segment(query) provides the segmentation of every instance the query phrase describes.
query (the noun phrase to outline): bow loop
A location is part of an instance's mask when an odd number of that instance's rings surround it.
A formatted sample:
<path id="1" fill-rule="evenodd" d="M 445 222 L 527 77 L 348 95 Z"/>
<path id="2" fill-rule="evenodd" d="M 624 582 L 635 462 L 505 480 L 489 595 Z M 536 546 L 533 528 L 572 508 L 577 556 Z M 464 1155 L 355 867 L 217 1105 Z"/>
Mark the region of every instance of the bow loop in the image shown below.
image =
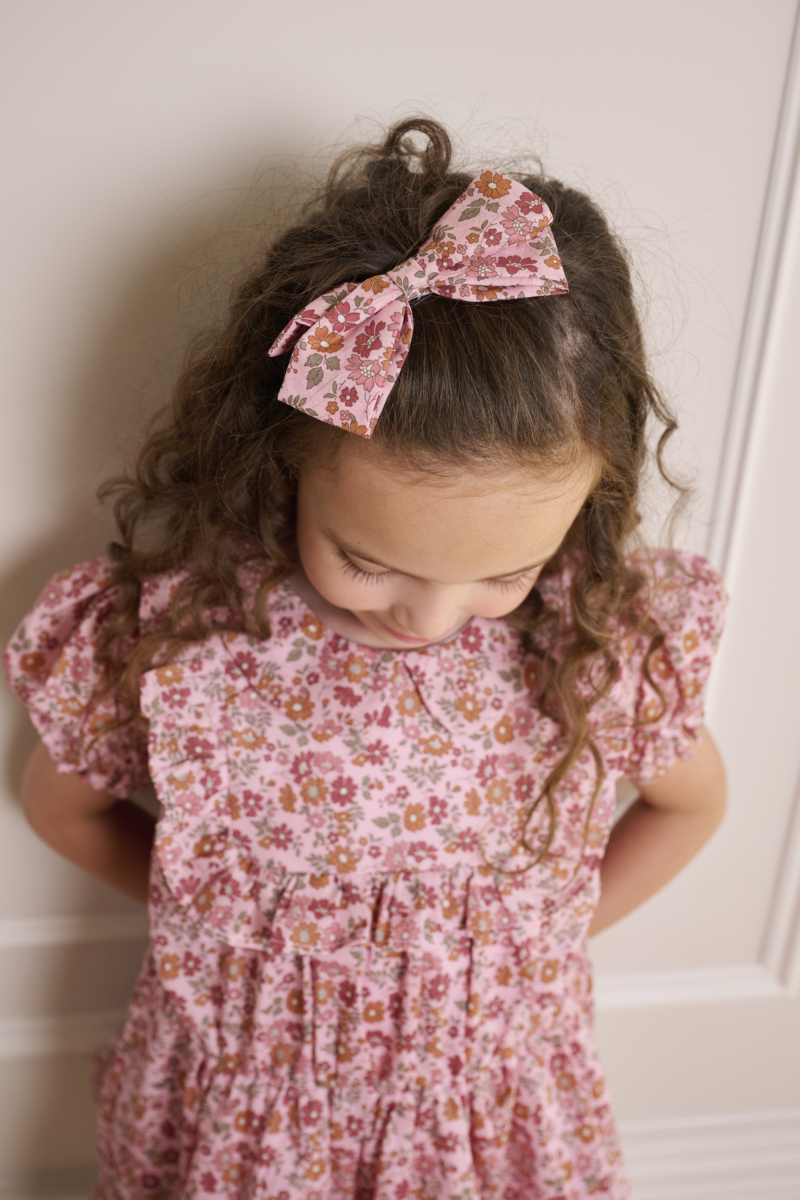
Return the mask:
<path id="1" fill-rule="evenodd" d="M 350 283 L 314 301 L 291 320 L 269 349 L 272 357 L 294 348 L 278 399 L 322 420 L 369 438 L 385 401 L 406 358 L 413 331 L 412 303 L 427 294 L 474 302 L 553 295 L 569 291 L 551 228 L 552 216 L 544 201 L 519 183 L 489 169 L 474 180 L 445 214 L 417 253 L 397 267 L 359 283 Z"/>

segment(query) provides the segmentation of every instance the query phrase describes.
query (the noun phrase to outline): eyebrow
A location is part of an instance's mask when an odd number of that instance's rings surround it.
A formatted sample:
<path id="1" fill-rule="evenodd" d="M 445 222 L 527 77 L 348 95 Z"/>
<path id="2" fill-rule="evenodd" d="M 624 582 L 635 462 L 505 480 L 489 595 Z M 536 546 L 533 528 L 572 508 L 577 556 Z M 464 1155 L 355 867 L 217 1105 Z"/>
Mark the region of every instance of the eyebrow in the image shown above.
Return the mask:
<path id="1" fill-rule="evenodd" d="M 343 551 L 347 554 L 357 557 L 371 564 L 387 570 L 406 575 L 410 578 L 420 578 L 371 556 L 351 546 L 335 535 L 333 531 L 324 528 L 323 533 Z M 515 571 L 508 572 L 479 581 L 484 582 L 492 580 L 500 580 L 525 574 L 544 565 L 553 556 L 551 555 L 541 561 L 519 569 Z"/>

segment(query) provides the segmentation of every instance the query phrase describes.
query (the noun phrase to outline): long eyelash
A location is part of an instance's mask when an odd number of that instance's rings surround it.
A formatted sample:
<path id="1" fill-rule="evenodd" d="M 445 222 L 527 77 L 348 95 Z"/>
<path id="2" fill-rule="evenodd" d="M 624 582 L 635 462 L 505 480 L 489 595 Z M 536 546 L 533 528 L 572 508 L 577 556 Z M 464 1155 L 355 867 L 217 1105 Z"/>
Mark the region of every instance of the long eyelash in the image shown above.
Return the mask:
<path id="1" fill-rule="evenodd" d="M 533 573 L 529 572 L 512 580 L 491 580 L 487 581 L 491 586 L 505 590 L 516 588 L 525 582 L 529 577 Z"/>
<path id="2" fill-rule="evenodd" d="M 336 553 L 341 562 L 346 573 L 359 580 L 371 583 L 376 583 L 386 575 L 392 572 L 381 572 L 375 573 L 366 571 L 360 568 L 341 550 L 337 548 Z"/>

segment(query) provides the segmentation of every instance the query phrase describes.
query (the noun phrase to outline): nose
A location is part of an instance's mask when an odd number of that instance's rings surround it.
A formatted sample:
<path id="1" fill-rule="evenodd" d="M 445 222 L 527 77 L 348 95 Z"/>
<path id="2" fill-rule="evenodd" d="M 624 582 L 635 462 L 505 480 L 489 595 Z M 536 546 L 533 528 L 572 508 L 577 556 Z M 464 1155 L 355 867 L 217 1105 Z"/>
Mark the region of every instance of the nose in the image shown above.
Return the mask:
<path id="1" fill-rule="evenodd" d="M 433 585 L 418 582 L 412 593 L 393 605 L 390 610 L 392 622 L 398 631 L 423 639 L 435 640 L 456 626 L 461 618 L 460 590 L 457 586 Z"/>

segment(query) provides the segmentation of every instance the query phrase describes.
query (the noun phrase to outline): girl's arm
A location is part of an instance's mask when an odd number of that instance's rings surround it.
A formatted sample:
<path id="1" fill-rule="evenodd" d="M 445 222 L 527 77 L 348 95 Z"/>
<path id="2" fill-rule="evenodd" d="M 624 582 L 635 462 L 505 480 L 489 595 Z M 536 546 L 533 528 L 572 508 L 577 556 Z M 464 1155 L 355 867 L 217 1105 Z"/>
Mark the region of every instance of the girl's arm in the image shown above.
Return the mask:
<path id="1" fill-rule="evenodd" d="M 38 835 L 58 852 L 100 879 L 143 903 L 147 903 L 149 866 L 155 823 L 153 818 L 130 800 L 120 800 L 107 790 L 98 790 L 86 783 L 76 774 L 59 774 L 44 745 L 40 741 L 28 762 L 23 779 L 22 800 L 27 819 Z"/>
<path id="2" fill-rule="evenodd" d="M 701 726 L 698 746 L 689 760 L 676 762 L 662 777 L 638 786 L 641 796 L 623 815 L 613 828 L 601 867 L 601 896 L 589 930 L 590 936 L 598 933 L 634 909 L 662 887 L 687 864 L 716 829 L 723 817 L 726 804 L 725 772 L 720 755 L 708 731 Z"/>

